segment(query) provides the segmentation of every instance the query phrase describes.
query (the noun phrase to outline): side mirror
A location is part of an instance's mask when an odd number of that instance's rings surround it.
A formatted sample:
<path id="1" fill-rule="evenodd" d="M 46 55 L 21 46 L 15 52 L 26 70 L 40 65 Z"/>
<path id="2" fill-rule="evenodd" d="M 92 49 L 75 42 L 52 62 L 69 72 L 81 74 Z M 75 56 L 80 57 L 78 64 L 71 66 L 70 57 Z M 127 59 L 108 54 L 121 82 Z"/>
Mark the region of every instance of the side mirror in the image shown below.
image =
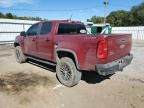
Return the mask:
<path id="1" fill-rule="evenodd" d="M 81 30 L 80 31 L 81 34 L 86 34 L 87 32 L 87 31 L 83 29 Z"/>
<path id="2" fill-rule="evenodd" d="M 23 30 L 20 34 L 20 36 L 24 36 L 25 37 L 26 36 L 26 32 L 24 31 Z"/>

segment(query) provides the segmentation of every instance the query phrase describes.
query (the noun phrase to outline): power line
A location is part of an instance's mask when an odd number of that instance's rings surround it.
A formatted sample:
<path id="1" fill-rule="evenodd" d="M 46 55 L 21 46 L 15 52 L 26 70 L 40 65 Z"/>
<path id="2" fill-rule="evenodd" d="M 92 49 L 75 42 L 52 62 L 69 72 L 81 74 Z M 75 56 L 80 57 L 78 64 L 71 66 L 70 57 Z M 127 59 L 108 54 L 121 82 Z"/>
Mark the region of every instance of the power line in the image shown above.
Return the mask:
<path id="1" fill-rule="evenodd" d="M 132 7 L 136 5 L 129 5 L 121 4 L 109 3 L 109 6 L 114 7 Z"/>
<path id="2" fill-rule="evenodd" d="M 61 10 L 57 10 L 43 9 L 30 9 L 20 8 L 22 9 L 18 8 L 6 8 L 0 7 L 1 10 L 18 11 L 22 11 L 33 12 L 42 12 L 40 13 L 45 12 L 49 12 L 49 14 L 61 14 L 59 13 L 63 14 L 61 13 L 67 13 L 71 12 L 71 15 L 73 11 L 74 13 L 72 14 L 78 14 L 76 13 L 83 14 L 81 13 L 85 14 L 83 13 L 87 14 L 85 13 L 90 13 L 94 11 L 94 9 L 98 9 L 99 6 L 101 8 L 103 6 L 99 5 L 98 5 L 94 7 L 81 8 L 79 9 L 69 9 L 63 10 L 65 9 Z M 104 0 L 105 9 L 104 10 L 104 22 L 106 22 L 106 8 L 109 4 L 109 7 L 119 7 L 117 6 L 124 7 L 133 7 L 129 5 L 129 6 L 126 4 L 127 5 L 123 4 L 125 5 L 121 4 L 123 5 L 119 4 L 115 4 L 111 3 L 113 4 L 109 3 L 109 1 L 108 0 Z M 102 9 L 101 11 L 103 11 Z"/>
<path id="3" fill-rule="evenodd" d="M 72 11 L 70 12 L 74 11 L 72 12 L 77 11 L 82 11 L 89 10 L 96 9 L 96 7 L 101 7 L 100 4 L 99 6 L 93 7 L 84 8 L 78 9 L 73 9 L 59 10 L 54 10 L 42 9 L 44 10 L 36 9 L 27 9 L 21 8 L 23 9 L 17 8 L 4 8 L 0 7 L 1 10 L 5 10 L 18 11 L 29 11 L 42 12 L 67 12 Z M 132 5 L 127 5 L 113 4 L 109 3 L 109 6 L 112 7 L 119 7 L 117 6 L 124 7 L 132 7 Z M 105 3 L 107 2 L 103 2 Z M 108 4 L 104 4 L 106 5 Z"/>
<path id="4" fill-rule="evenodd" d="M 39 11 L 52 12 L 63 12 L 76 11 L 81 11 L 94 9 L 94 7 L 90 7 L 92 8 L 87 8 L 79 9 L 75 9 L 61 10 L 47 10 L 46 8 L 46 10 L 32 9 L 25 9 L 11 8 L 0 8 L 0 9 L 5 10 L 9 10 L 22 11 Z"/>

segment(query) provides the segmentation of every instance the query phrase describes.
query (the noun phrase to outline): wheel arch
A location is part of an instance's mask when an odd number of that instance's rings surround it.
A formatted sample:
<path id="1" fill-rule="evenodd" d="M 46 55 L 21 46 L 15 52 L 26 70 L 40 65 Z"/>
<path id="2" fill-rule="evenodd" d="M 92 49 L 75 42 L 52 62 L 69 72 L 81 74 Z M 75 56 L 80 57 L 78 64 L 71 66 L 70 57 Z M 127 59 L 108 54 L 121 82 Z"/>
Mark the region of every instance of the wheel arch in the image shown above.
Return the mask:
<path id="1" fill-rule="evenodd" d="M 56 49 L 56 58 L 59 59 L 63 57 L 69 57 L 73 60 L 75 64 L 77 69 L 80 70 L 80 66 L 79 65 L 77 56 L 75 52 L 75 51 L 68 49 L 58 48 L 60 49 Z"/>

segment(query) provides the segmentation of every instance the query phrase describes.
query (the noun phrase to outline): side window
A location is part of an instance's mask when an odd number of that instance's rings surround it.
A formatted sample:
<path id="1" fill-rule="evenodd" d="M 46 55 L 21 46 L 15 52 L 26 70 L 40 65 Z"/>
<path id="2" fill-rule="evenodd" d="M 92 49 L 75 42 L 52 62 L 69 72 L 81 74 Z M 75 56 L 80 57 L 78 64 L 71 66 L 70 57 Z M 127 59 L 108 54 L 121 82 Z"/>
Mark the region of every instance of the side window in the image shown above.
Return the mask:
<path id="1" fill-rule="evenodd" d="M 32 25 L 27 32 L 27 34 L 28 36 L 37 35 L 38 31 L 39 24 L 34 24 L 36 25 Z"/>
<path id="2" fill-rule="evenodd" d="M 76 25 L 74 24 L 61 24 L 59 25 L 58 34 L 76 34 Z"/>
<path id="3" fill-rule="evenodd" d="M 40 33 L 42 35 L 47 34 L 51 32 L 52 23 L 48 22 L 44 22 L 46 23 L 43 23 L 41 28 Z"/>
<path id="4" fill-rule="evenodd" d="M 79 31 L 84 30 L 86 30 L 85 26 L 82 24 L 62 24 L 64 23 L 60 24 L 59 23 L 58 34 L 67 34 L 65 35 L 69 34 L 67 35 L 78 34 L 83 34 Z M 86 33 L 85 32 L 85 34 L 86 34 Z"/>
<path id="5" fill-rule="evenodd" d="M 97 33 L 99 33 L 99 35 L 102 31 L 102 27 L 97 27 Z"/>

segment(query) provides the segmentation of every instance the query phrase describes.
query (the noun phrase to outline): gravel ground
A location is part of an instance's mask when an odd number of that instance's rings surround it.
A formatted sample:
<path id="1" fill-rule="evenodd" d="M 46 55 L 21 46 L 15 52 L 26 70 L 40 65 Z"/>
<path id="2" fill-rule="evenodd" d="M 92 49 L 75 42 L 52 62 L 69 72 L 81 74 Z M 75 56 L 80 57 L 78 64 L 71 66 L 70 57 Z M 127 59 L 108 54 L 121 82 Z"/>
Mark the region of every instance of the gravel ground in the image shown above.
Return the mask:
<path id="1" fill-rule="evenodd" d="M 68 88 L 63 86 L 56 80 L 55 73 L 55 67 L 47 66 L 43 66 L 42 64 L 36 63 L 32 61 L 24 64 L 20 64 L 16 63 L 13 50 L 15 50 L 10 46 L 6 45 L 0 46 L 0 108 L 143 108 L 144 106 L 144 48 L 142 44 L 134 44 L 132 51 L 134 55 L 134 59 L 131 65 L 125 68 L 123 72 L 119 72 L 114 75 L 110 77 L 102 77 L 93 72 L 87 72 L 83 73 L 83 77 L 79 84 L 72 88 Z"/>

